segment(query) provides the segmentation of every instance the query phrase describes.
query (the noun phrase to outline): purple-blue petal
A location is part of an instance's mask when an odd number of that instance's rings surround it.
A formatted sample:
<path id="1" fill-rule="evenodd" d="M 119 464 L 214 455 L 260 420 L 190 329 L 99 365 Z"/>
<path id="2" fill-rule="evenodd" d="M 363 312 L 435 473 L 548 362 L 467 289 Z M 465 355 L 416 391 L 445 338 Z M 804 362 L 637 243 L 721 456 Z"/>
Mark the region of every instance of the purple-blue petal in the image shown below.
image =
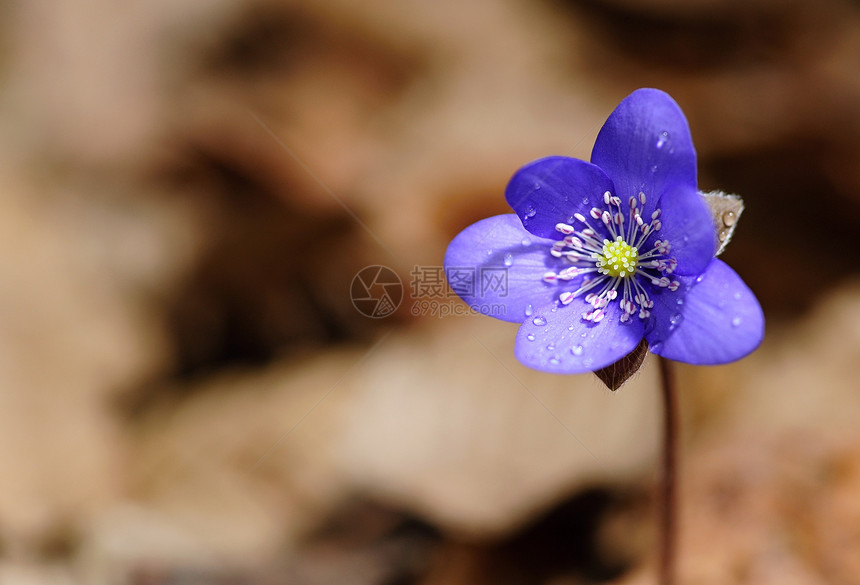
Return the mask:
<path id="1" fill-rule="evenodd" d="M 755 350 L 762 341 L 764 333 L 764 316 L 756 297 L 737 274 L 721 260 L 713 259 L 707 269 L 698 279 L 693 277 L 681 277 L 682 287 L 678 292 L 651 295 L 655 305 L 652 311 L 650 330 L 645 334 L 652 352 L 670 359 L 698 365 L 713 365 L 727 363 L 738 360 Z M 680 306 L 678 300 L 684 301 Z"/>
<path id="2" fill-rule="evenodd" d="M 470 226 L 457 235 L 449 245 L 444 261 L 445 273 L 451 288 L 471 307 L 479 312 L 505 321 L 521 323 L 533 307 L 549 303 L 559 295 L 559 287 L 543 282 L 543 275 L 550 270 L 559 271 L 564 265 L 561 261 L 551 256 L 549 251 L 552 241 L 534 236 L 525 230 L 516 215 L 507 214 L 484 219 Z"/>
<path id="3" fill-rule="evenodd" d="M 582 320 L 582 313 L 592 308 L 580 299 L 575 299 L 571 305 L 562 306 L 552 303 L 539 307 L 521 326 L 516 338 L 515 355 L 526 366 L 550 373 L 565 374 L 577 374 L 593 371 L 610 365 L 632 351 L 642 339 L 644 327 L 637 317 L 624 324 L 619 322 L 620 310 L 616 301 L 605 307 L 606 317 L 597 324 Z"/>
<path id="4" fill-rule="evenodd" d="M 676 188 L 696 189 L 696 156 L 687 120 L 676 102 L 667 94 L 659 90 L 646 88 L 635 91 L 621 102 L 611 114 L 599 133 L 592 152 L 591 161 L 602 169 L 614 184 L 617 194 L 625 201 L 631 196 L 636 196 L 640 191 L 646 193 L 647 203 L 644 209 L 649 215 L 664 194 Z"/>
<path id="5" fill-rule="evenodd" d="M 578 212 L 587 217 L 590 209 L 596 205 L 603 206 L 603 193 L 614 190 L 612 183 L 603 171 L 593 164 L 574 158 L 559 156 L 551 156 L 534 161 L 524 166 L 515 173 L 507 186 L 505 195 L 508 203 L 517 214 L 525 228 L 534 235 L 557 240 L 563 237 L 554 227 L 559 223 L 571 224 L 575 222 L 573 215 Z"/>
<path id="6" fill-rule="evenodd" d="M 713 216 L 696 190 L 680 186 L 675 186 L 664 193 L 660 203 L 662 227 L 651 239 L 667 240 L 672 245 L 668 256 L 676 259 L 678 263 L 675 272 L 679 275 L 698 275 L 708 267 L 714 255 L 716 237 Z"/>

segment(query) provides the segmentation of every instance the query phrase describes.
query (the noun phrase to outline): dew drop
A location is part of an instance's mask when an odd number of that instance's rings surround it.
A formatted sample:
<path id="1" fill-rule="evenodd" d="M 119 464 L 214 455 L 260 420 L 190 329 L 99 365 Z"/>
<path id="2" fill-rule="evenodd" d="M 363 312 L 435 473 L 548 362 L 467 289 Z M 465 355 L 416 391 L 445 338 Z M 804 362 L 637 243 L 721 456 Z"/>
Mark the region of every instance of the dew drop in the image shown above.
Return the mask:
<path id="1" fill-rule="evenodd" d="M 521 245 L 525 247 L 532 245 L 530 239 L 526 238 L 524 238 L 523 240 L 522 238 Z"/>
<path id="2" fill-rule="evenodd" d="M 582 355 L 583 351 L 583 346 L 581 345 L 577 345 L 573 347 L 570 350 L 572 354 L 577 356 Z"/>
<path id="3" fill-rule="evenodd" d="M 668 141 L 669 139 L 669 134 L 667 131 L 663 131 L 658 138 L 658 140 L 655 146 L 659 149 L 663 148 Z"/>
<path id="4" fill-rule="evenodd" d="M 718 238 L 720 242 L 725 242 L 728 237 L 728 233 L 724 231 L 720 231 L 718 235 Z"/>
<path id="5" fill-rule="evenodd" d="M 676 305 L 681 306 L 684 304 L 684 299 L 680 298 L 676 300 Z"/>
<path id="6" fill-rule="evenodd" d="M 675 313 L 670 319 L 670 324 L 674 327 L 678 327 L 676 326 L 680 325 L 683 320 L 683 315 L 679 313 Z"/>
<path id="7" fill-rule="evenodd" d="M 513 258 L 512 254 L 508 253 L 507 252 L 504 256 L 504 265 L 510 267 L 513 263 Z"/>
<path id="8" fill-rule="evenodd" d="M 662 342 L 657 341 L 657 342 L 651 344 L 650 348 L 653 353 L 659 353 L 663 346 Z"/>
<path id="9" fill-rule="evenodd" d="M 587 197 L 583 198 L 583 203 L 584 205 L 588 205 L 590 200 L 588 199 L 590 198 Z"/>
<path id="10" fill-rule="evenodd" d="M 740 317 L 736 317 L 734 318 L 733 318 L 731 323 L 733 327 L 737 327 L 741 325 L 742 321 L 742 318 Z"/>
<path id="11" fill-rule="evenodd" d="M 549 359 L 549 363 L 552 365 L 558 365 L 559 363 L 559 362 L 558 358 L 554 357 L 553 357 Z"/>
<path id="12" fill-rule="evenodd" d="M 574 329 L 574 327 L 575 326 L 571 325 L 568 327 L 568 331 L 573 331 Z"/>
<path id="13" fill-rule="evenodd" d="M 705 275 L 703 274 L 697 277 L 695 282 L 697 283 L 701 283 L 705 278 Z"/>
<path id="14" fill-rule="evenodd" d="M 570 217 L 569 215 L 567 222 L 569 225 L 573 225 L 577 220 L 576 219 L 572 214 Z"/>
<path id="15" fill-rule="evenodd" d="M 529 206 L 526 211 L 526 217 L 529 218 L 534 217 L 536 214 L 536 210 L 534 206 Z"/>
<path id="16" fill-rule="evenodd" d="M 547 323 L 546 319 L 542 316 L 535 316 L 532 321 L 535 326 L 545 326 Z"/>
<path id="17" fill-rule="evenodd" d="M 586 367 L 590 367 L 593 363 L 593 359 L 591 358 L 587 358 L 583 360 L 583 365 Z"/>
<path id="18" fill-rule="evenodd" d="M 553 351 L 555 348 L 556 347 L 552 344 L 548 344 L 546 347 L 547 350 L 549 351 Z"/>
<path id="19" fill-rule="evenodd" d="M 587 332 L 583 332 L 581 335 L 582 338 L 586 338 L 587 336 Z"/>
<path id="20" fill-rule="evenodd" d="M 651 165 L 650 171 L 652 174 L 656 173 L 658 169 L 657 165 L 653 165 L 652 167 Z"/>
<path id="21" fill-rule="evenodd" d="M 535 340 L 535 336 L 533 334 L 529 334 L 528 333 L 527 338 L 529 341 L 533 341 Z"/>
<path id="22" fill-rule="evenodd" d="M 737 216 L 735 212 L 731 211 L 727 211 L 722 214 L 722 220 L 723 224 L 727 227 L 731 227 L 735 224 L 737 220 Z"/>
<path id="23" fill-rule="evenodd" d="M 534 190 L 540 190 L 541 188 L 541 184 L 539 183 L 535 183 L 534 186 Z"/>
<path id="24" fill-rule="evenodd" d="M 525 309 L 525 314 L 527 317 L 532 315 L 533 311 L 534 310 L 532 305 L 528 303 Z"/>

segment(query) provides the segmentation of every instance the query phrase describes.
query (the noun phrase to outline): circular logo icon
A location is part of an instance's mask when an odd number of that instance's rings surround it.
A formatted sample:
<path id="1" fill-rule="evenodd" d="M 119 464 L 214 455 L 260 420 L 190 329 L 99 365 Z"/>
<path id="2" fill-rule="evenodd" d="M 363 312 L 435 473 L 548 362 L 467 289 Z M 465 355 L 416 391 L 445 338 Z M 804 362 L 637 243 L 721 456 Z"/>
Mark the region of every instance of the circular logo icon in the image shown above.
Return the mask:
<path id="1" fill-rule="evenodd" d="M 399 306 L 403 298 L 403 285 L 397 274 L 389 268 L 381 265 L 375 265 L 364 268 L 355 275 L 351 283 L 350 294 L 351 301 L 358 312 L 367 317 L 374 318 L 384 318 L 393 313 Z"/>

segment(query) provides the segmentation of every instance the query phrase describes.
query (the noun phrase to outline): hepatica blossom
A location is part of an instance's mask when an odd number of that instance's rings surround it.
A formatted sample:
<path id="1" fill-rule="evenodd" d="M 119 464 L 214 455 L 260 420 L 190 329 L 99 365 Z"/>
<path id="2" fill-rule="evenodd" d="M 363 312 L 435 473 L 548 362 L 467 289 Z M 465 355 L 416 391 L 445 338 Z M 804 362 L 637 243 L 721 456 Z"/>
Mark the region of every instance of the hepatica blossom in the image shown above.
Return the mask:
<path id="1" fill-rule="evenodd" d="M 754 350 L 763 339 L 764 314 L 752 292 L 729 266 L 714 257 L 719 245 L 713 217 L 697 189 L 695 152 L 687 122 L 678 105 L 663 91 L 642 88 L 624 99 L 608 118 L 596 139 L 590 162 L 556 155 L 531 162 L 515 173 L 506 190 L 506 200 L 516 213 L 487 218 L 466 228 L 450 244 L 444 262 L 451 287 L 471 307 L 502 320 L 521 323 L 514 347 L 517 358 L 526 365 L 546 372 L 575 374 L 608 367 L 634 350 L 644 337 L 652 353 L 674 360 L 696 364 L 719 364 L 737 360 Z M 454 278 L 465 270 L 477 276 L 472 282 Z"/>

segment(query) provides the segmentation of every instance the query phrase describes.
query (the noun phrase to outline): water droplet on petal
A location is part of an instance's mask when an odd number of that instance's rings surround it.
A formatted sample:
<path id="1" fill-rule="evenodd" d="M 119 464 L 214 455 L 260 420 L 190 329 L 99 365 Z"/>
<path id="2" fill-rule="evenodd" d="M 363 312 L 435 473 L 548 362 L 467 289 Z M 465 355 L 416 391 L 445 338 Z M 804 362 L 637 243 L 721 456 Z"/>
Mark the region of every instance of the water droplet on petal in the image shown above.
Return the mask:
<path id="1" fill-rule="evenodd" d="M 535 316 L 532 321 L 535 326 L 544 326 L 547 324 L 547 320 L 542 316 Z"/>
<path id="2" fill-rule="evenodd" d="M 535 336 L 531 333 L 526 336 L 529 341 L 533 341 L 535 340 Z"/>
<path id="3" fill-rule="evenodd" d="M 574 329 L 574 327 L 575 326 L 571 325 L 568 327 L 568 331 L 573 331 Z"/>
<path id="4" fill-rule="evenodd" d="M 528 303 L 525 309 L 525 314 L 527 317 L 532 315 L 533 311 L 534 310 L 532 305 Z"/>
<path id="5" fill-rule="evenodd" d="M 587 337 L 587 332 L 583 332 L 581 335 L 582 339 L 583 338 Z"/>
<path id="6" fill-rule="evenodd" d="M 734 318 L 733 318 L 731 323 L 733 327 L 737 327 L 741 325 L 742 323 L 742 318 L 740 317 L 736 317 Z"/>
<path id="7" fill-rule="evenodd" d="M 650 171 L 652 174 L 657 172 L 658 168 L 657 165 L 653 165 L 652 167 L 651 165 Z"/>
<path id="8" fill-rule="evenodd" d="M 555 347 L 553 344 L 548 344 L 546 347 L 547 350 L 552 351 L 556 348 Z"/>
<path id="9" fill-rule="evenodd" d="M 684 299 L 682 298 L 680 298 L 676 300 L 676 305 L 681 306 L 684 304 Z"/>
<path id="10" fill-rule="evenodd" d="M 577 345 L 573 347 L 570 350 L 572 354 L 577 356 L 582 355 L 583 351 L 583 346 L 581 345 Z"/>
<path id="11" fill-rule="evenodd" d="M 583 360 L 583 365 L 586 367 L 590 367 L 593 363 L 593 359 L 591 358 L 587 358 Z"/>
<path id="12" fill-rule="evenodd" d="M 590 198 L 587 197 L 583 198 L 583 203 L 584 205 L 588 205 L 589 203 L 589 199 Z"/>
<path id="13" fill-rule="evenodd" d="M 667 131 L 663 131 L 659 136 L 655 147 L 659 149 L 663 148 L 669 139 L 669 134 Z"/>
<path id="14" fill-rule="evenodd" d="M 540 190 L 541 188 L 541 184 L 539 183 L 535 183 L 534 186 L 534 190 Z"/>
<path id="15" fill-rule="evenodd" d="M 695 282 L 697 283 L 701 283 L 705 278 L 705 276 L 706 275 L 702 274 L 697 277 Z"/>
<path id="16" fill-rule="evenodd" d="M 723 224 L 727 227 L 731 227 L 736 223 L 737 219 L 737 215 L 732 211 L 727 211 L 722 214 L 722 220 Z"/>
<path id="17" fill-rule="evenodd" d="M 532 245 L 530 239 L 526 238 L 524 238 L 523 240 L 522 238 L 521 245 L 525 247 Z"/>
<path id="18" fill-rule="evenodd" d="M 675 313 L 670 319 L 670 322 L 672 326 L 678 326 L 683 320 L 683 315 L 679 313 Z"/>
<path id="19" fill-rule="evenodd" d="M 663 346 L 662 342 L 658 341 L 652 344 L 651 344 L 650 348 L 653 353 L 659 353 L 661 350 Z"/>
<path id="20" fill-rule="evenodd" d="M 536 214 L 536 210 L 533 206 L 529 206 L 526 211 L 526 217 L 529 218 L 534 217 Z"/>
<path id="21" fill-rule="evenodd" d="M 504 256 L 504 265 L 507 266 L 511 266 L 513 263 L 513 258 L 512 254 L 508 253 L 507 252 Z"/>
<path id="22" fill-rule="evenodd" d="M 554 357 L 553 357 L 549 359 L 549 363 L 552 365 L 558 365 L 559 363 L 559 362 L 558 358 Z"/>

